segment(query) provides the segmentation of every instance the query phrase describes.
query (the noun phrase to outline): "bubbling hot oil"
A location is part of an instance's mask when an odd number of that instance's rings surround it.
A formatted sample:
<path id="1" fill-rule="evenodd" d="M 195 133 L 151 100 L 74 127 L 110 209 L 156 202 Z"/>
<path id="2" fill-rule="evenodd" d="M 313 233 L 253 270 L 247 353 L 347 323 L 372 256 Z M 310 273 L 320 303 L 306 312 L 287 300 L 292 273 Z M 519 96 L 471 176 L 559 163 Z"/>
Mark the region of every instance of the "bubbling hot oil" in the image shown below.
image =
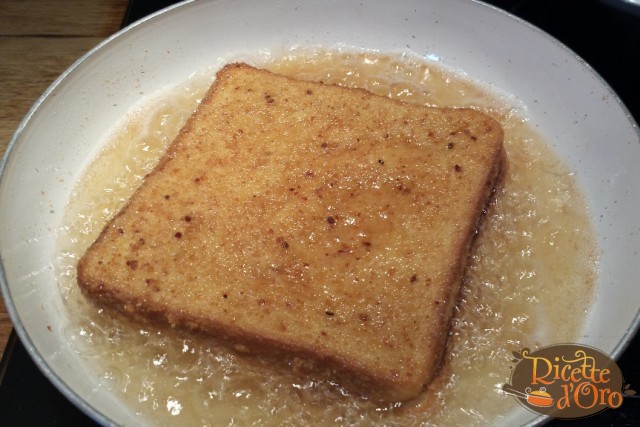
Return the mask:
<path id="1" fill-rule="evenodd" d="M 455 317 L 445 360 L 439 377 L 421 397 L 411 402 L 380 407 L 325 380 L 297 376 L 272 366 L 271 360 L 235 355 L 205 337 L 184 332 L 140 326 L 90 305 L 81 295 L 75 281 L 75 263 L 113 215 L 122 207 L 146 174 L 150 172 L 204 94 L 211 80 L 204 72 L 182 86 L 154 99 L 130 114 L 86 172 L 69 203 L 67 214 L 68 230 L 62 239 L 59 272 L 61 289 L 69 310 L 70 324 L 63 329 L 72 350 L 94 359 L 101 387 L 120 396 L 139 416 L 153 424 L 208 425 L 462 425 L 495 424 L 516 405 L 515 399 L 503 395 L 498 388 L 510 379 L 511 351 L 575 340 L 588 310 L 596 273 L 595 239 L 584 200 L 574 179 L 510 100 L 460 76 L 413 56 L 302 50 L 252 63 L 276 72 L 300 78 L 367 89 L 375 93 L 408 102 L 434 106 L 473 107 L 494 116 L 504 127 L 508 166 L 503 183 L 485 217 L 484 226 L 475 243 Z"/>

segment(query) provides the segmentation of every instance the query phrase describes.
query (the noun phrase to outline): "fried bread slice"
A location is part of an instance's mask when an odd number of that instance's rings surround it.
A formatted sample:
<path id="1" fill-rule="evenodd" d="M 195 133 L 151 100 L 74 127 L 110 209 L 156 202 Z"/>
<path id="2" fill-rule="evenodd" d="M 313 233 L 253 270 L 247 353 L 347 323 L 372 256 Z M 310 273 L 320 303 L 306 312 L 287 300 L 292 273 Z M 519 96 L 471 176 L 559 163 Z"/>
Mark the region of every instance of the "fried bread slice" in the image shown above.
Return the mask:
<path id="1" fill-rule="evenodd" d="M 394 101 L 366 91 L 291 79 L 243 64 L 229 64 L 221 70 L 200 105 L 159 162 L 118 215 L 114 217 L 78 263 L 78 282 L 85 295 L 97 303 L 140 317 L 209 333 L 238 349 L 300 358 L 373 398 L 392 401 L 408 400 L 420 393 L 436 373 L 445 350 L 450 324 L 472 240 L 499 173 L 502 156 L 503 134 L 498 122 L 472 109 L 438 109 Z"/>

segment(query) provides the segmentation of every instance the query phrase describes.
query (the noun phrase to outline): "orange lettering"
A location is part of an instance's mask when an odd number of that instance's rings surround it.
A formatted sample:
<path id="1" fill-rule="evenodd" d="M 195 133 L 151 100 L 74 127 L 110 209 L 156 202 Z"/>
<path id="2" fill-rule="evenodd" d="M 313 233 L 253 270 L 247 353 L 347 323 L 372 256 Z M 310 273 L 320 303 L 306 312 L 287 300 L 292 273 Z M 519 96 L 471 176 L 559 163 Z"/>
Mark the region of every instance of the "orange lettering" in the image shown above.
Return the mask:
<path id="1" fill-rule="evenodd" d="M 610 379 L 606 378 L 610 374 L 610 370 L 605 368 L 600 371 L 599 376 L 598 375 L 599 380 L 595 380 L 594 378 L 594 382 L 599 383 L 608 383 Z"/>
<path id="2" fill-rule="evenodd" d="M 533 360 L 532 385 L 535 385 L 539 383 L 547 385 L 551 384 L 555 381 L 544 380 L 553 372 L 553 366 L 551 362 L 545 358 L 535 357 L 530 359 Z M 538 375 L 538 362 L 539 360 L 545 363 L 547 370 L 544 375 Z"/>
<path id="3" fill-rule="evenodd" d="M 609 407 L 613 409 L 615 409 L 621 406 L 623 402 L 623 397 L 622 393 L 618 392 L 613 392 L 609 394 L 607 402 Z"/>
<path id="4" fill-rule="evenodd" d="M 573 384 L 563 384 L 561 385 L 563 392 L 563 396 L 559 398 L 556 404 L 556 407 L 561 410 L 566 408 L 570 406 L 570 398 L 569 400 L 570 387 L 573 388 Z"/>
<path id="5" fill-rule="evenodd" d="M 582 378 L 581 377 L 582 370 L 578 367 L 577 367 L 573 369 L 571 373 L 571 381 L 576 383 L 580 382 Z"/>
<path id="6" fill-rule="evenodd" d="M 584 382 L 579 384 L 574 393 L 574 401 L 576 402 L 577 406 L 583 409 L 589 409 L 594 407 L 597 403 L 598 397 L 597 388 L 592 383 Z M 593 395 L 592 401 L 586 405 L 584 405 L 579 395 L 586 396 Z"/>

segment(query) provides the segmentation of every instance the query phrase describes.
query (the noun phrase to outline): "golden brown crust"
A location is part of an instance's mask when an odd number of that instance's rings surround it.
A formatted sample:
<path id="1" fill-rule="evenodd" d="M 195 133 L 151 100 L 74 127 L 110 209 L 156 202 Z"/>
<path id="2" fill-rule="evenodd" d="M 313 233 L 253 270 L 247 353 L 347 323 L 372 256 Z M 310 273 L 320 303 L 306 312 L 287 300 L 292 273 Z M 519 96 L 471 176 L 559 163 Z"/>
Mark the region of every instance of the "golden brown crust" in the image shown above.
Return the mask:
<path id="1" fill-rule="evenodd" d="M 231 64 L 219 72 L 215 83 L 152 173 L 78 263 L 78 282 L 84 293 L 95 302 L 138 317 L 201 331 L 220 337 L 237 349 L 297 356 L 319 369 L 329 370 L 342 381 L 378 400 L 405 400 L 416 396 L 435 375 L 446 345 L 452 315 L 472 238 L 499 172 L 502 155 L 502 131 L 497 121 L 470 109 L 437 109 L 407 104 L 373 95 L 366 91 L 294 80 L 241 64 Z"/>

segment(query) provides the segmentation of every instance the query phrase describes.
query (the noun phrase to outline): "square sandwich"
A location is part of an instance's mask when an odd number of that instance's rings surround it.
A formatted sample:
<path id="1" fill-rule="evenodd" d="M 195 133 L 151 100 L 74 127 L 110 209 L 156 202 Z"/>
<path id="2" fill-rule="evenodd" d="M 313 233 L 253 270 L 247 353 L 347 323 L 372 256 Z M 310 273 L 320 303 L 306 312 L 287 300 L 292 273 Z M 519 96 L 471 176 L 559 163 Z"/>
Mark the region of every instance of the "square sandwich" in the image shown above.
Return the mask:
<path id="1" fill-rule="evenodd" d="M 204 332 L 237 350 L 283 356 L 324 374 L 374 399 L 399 402 L 417 396 L 435 376 L 445 351 L 451 320 L 473 238 L 500 173 L 504 137 L 500 125 L 487 115 L 470 109 L 433 108 L 396 101 L 361 90 L 293 79 L 239 63 L 223 67 L 205 97 L 157 165 L 121 211 L 110 222 L 78 263 L 78 282 L 84 294 L 99 305 L 127 313 L 136 318 Z"/>

